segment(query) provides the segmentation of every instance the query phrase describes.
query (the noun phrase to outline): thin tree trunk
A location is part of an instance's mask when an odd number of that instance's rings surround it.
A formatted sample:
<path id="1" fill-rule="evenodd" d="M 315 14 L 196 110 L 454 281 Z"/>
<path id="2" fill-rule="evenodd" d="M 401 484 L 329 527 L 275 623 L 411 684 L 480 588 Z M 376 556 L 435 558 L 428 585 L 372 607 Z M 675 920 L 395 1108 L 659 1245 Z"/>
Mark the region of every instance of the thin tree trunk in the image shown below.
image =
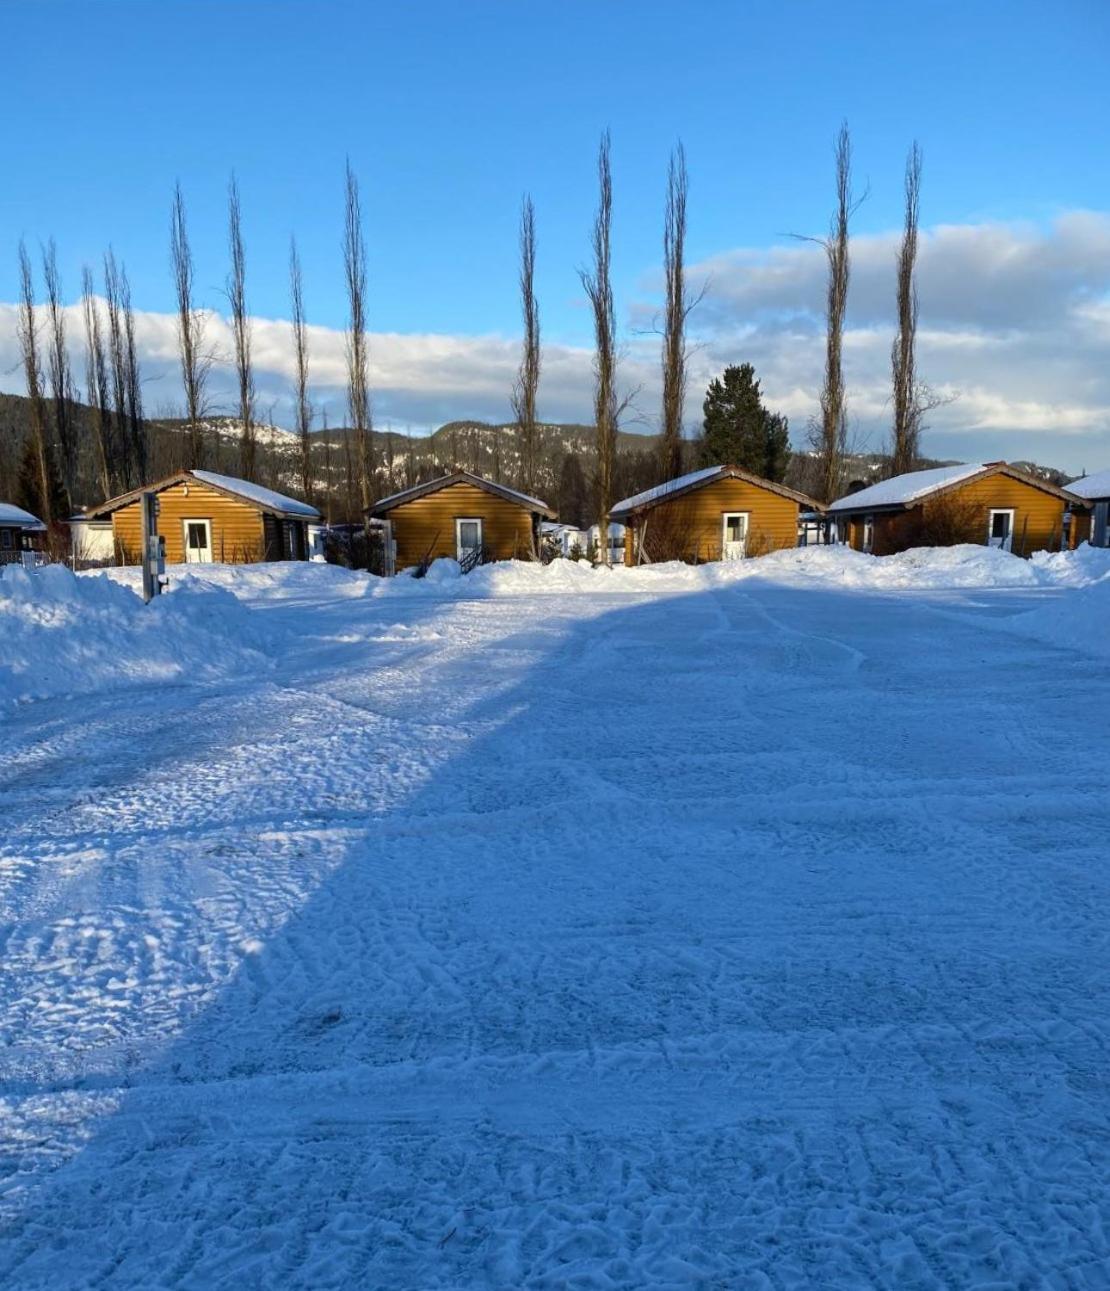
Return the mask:
<path id="1" fill-rule="evenodd" d="M 539 312 L 534 287 L 536 244 L 534 207 L 530 197 L 525 195 L 522 206 L 520 226 L 520 281 L 521 303 L 524 326 L 521 363 L 511 399 L 516 419 L 520 468 L 519 485 L 528 494 L 535 492 L 538 466 L 538 440 L 536 416 L 537 398 L 541 367 L 541 338 Z"/>
<path id="2" fill-rule="evenodd" d="M 134 318 L 129 281 L 125 266 L 121 265 L 119 279 L 119 292 L 124 324 L 125 376 L 127 413 L 134 477 L 140 485 L 148 482 L 148 457 L 141 387 L 141 378 L 136 345 Z"/>
<path id="3" fill-rule="evenodd" d="M 827 325 L 825 377 L 821 398 L 821 419 L 818 452 L 820 471 L 820 501 L 831 502 L 840 494 L 847 435 L 847 407 L 842 365 L 843 333 L 850 274 L 849 239 L 849 220 L 854 209 L 851 187 L 851 149 L 847 123 L 840 128 L 836 148 L 836 171 L 837 203 L 828 240 L 824 243 L 828 268 L 826 321 Z"/>
<path id="4" fill-rule="evenodd" d="M 684 253 L 688 180 L 683 147 L 679 144 L 670 158 L 664 232 L 664 269 L 666 289 L 662 366 L 662 406 L 661 471 L 664 481 L 682 475 L 683 410 L 686 390 L 686 360 L 685 325 L 688 312 L 685 290 Z"/>
<path id="5" fill-rule="evenodd" d="M 611 235 L 612 187 L 610 157 L 610 137 L 607 130 L 602 137 L 598 155 L 599 199 L 592 236 L 593 268 L 579 273 L 593 313 L 596 349 L 594 362 L 595 380 L 594 408 L 596 429 L 596 498 L 601 558 L 605 565 L 610 565 L 609 530 L 618 412 L 616 389 L 616 368 L 615 313 L 611 281 Z"/>
<path id="6" fill-rule="evenodd" d="M 38 347 L 38 335 L 32 267 L 23 241 L 19 243 L 20 295 L 17 328 L 25 377 L 30 417 L 30 433 L 40 497 L 40 518 L 49 529 L 61 518 L 53 513 L 53 494 L 47 438 L 45 402 L 42 393 L 42 378 Z"/>
<path id="7" fill-rule="evenodd" d="M 351 425 L 354 432 L 358 479 L 363 511 L 368 510 L 373 500 L 372 477 L 371 427 L 368 381 L 368 362 L 366 328 L 366 253 L 362 227 L 358 183 L 348 160 L 346 167 L 344 261 L 349 310 L 347 337 L 348 403 Z"/>
<path id="8" fill-rule="evenodd" d="M 239 468 L 242 478 L 252 482 L 256 475 L 256 437 L 254 421 L 255 388 L 251 360 L 251 324 L 245 293 L 245 252 L 242 234 L 240 198 L 236 179 L 233 174 L 229 184 L 229 247 L 231 266 L 227 286 L 230 305 L 238 391 L 240 430 L 239 453 Z"/>
<path id="9" fill-rule="evenodd" d="M 296 424 L 300 447 L 302 489 L 305 499 L 311 503 L 313 491 L 310 435 L 312 415 L 308 397 L 308 340 L 303 301 L 303 283 L 301 267 L 295 239 L 290 240 L 290 284 L 292 308 L 292 319 L 296 372 Z"/>
<path id="10" fill-rule="evenodd" d="M 66 342 L 66 328 L 65 309 L 61 297 L 61 285 L 57 267 L 55 241 L 51 238 L 43 254 L 44 279 L 46 288 L 50 333 L 48 356 L 48 369 L 54 413 L 55 433 L 61 457 L 62 477 L 66 493 L 71 503 L 75 493 L 77 464 L 77 436 L 72 413 L 73 385 Z"/>
<path id="11" fill-rule="evenodd" d="M 919 146 L 915 141 L 907 159 L 905 177 L 905 215 L 904 232 L 897 263 L 897 298 L 898 332 L 892 347 L 893 421 L 891 468 L 894 475 L 914 470 L 918 459 L 921 412 L 919 405 L 915 360 L 915 346 L 918 311 L 918 302 L 915 282 L 922 159 Z"/>
<path id="12" fill-rule="evenodd" d="M 179 183 L 175 188 L 171 217 L 171 259 L 177 302 L 177 325 L 179 354 L 184 393 L 187 431 L 186 467 L 202 468 L 206 456 L 202 421 L 209 361 L 204 352 L 204 316 L 194 305 L 193 296 L 194 269 L 187 232 L 185 204 Z"/>
<path id="13" fill-rule="evenodd" d="M 107 499 L 113 495 L 111 432 L 107 371 L 102 338 L 99 309 L 94 292 L 94 283 L 91 270 L 86 266 L 83 271 L 83 285 L 82 302 L 86 347 L 86 402 L 93 410 L 93 432 L 98 480 L 103 498 Z"/>
<path id="14" fill-rule="evenodd" d="M 128 488 L 135 487 L 140 481 L 134 475 L 134 464 L 130 450 L 127 412 L 128 404 L 128 386 L 125 327 L 122 310 L 120 277 L 114 254 L 110 248 L 104 258 L 105 296 L 108 323 L 107 346 L 111 377 L 113 432 L 109 441 L 113 450 L 113 473 Z"/>

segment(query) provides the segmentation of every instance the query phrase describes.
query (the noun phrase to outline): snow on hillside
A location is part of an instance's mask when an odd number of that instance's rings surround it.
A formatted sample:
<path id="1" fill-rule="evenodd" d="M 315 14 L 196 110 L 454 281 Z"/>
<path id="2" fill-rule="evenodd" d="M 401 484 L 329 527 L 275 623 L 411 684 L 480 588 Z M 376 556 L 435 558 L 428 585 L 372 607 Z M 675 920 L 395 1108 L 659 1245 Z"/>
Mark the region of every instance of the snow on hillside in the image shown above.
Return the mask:
<path id="1" fill-rule="evenodd" d="M 881 559 L 816 548 L 728 567 L 593 571 L 577 564 L 490 566 L 466 578 L 444 561 L 425 580 L 387 580 L 310 564 L 174 569 L 170 595 L 144 608 L 126 585 L 134 570 L 75 579 L 57 569 L 0 577 L 0 637 L 43 668 L 44 694 L 75 697 L 6 707 L 0 820 L 0 1284 L 8 1291 L 170 1287 L 384 1287 L 444 1291 L 576 1288 L 1104 1287 L 1110 1262 L 1110 943 L 1106 937 L 1108 803 L 1099 741 L 1110 717 L 1110 665 L 1082 651 L 1087 628 L 1106 636 L 1108 554 L 1084 552 L 1030 562 L 975 547 Z M 1032 619 L 1068 627 L 1043 640 Z M 1079 756 L 1066 746 L 1081 713 Z"/>

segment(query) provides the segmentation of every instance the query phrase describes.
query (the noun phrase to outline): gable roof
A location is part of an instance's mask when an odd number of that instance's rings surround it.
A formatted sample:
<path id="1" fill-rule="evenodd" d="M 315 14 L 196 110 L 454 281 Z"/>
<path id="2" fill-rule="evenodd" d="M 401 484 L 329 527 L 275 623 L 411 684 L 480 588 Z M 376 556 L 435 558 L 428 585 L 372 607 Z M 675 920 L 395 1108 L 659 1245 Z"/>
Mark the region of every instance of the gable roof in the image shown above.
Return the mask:
<path id="1" fill-rule="evenodd" d="M 610 519 L 623 519 L 635 513 L 696 490 L 720 479 L 737 479 L 785 497 L 809 509 L 820 510 L 820 504 L 806 495 L 768 480 L 735 466 L 724 464 L 700 469 L 668 481 L 618 502 L 610 510 Z"/>
<path id="2" fill-rule="evenodd" d="M 13 504 L 0 502 L 0 526 L 24 528 L 34 530 L 45 530 L 45 524 L 32 514 Z"/>
<path id="3" fill-rule="evenodd" d="M 1110 499 L 1110 468 L 1072 481 L 1066 487 L 1067 491 L 1087 500 L 1099 500 Z"/>
<path id="4" fill-rule="evenodd" d="M 459 483 L 465 483 L 553 520 L 556 514 L 545 502 L 503 485 L 466 471 L 460 470 L 383 498 L 368 509 L 370 515 L 378 516 L 404 504 Z"/>
<path id="5" fill-rule="evenodd" d="M 85 517 L 89 519 L 107 515 L 135 501 L 146 491 L 159 492 L 180 483 L 187 483 L 193 480 L 210 488 L 253 506 L 264 512 L 284 518 L 307 519 L 320 519 L 320 512 L 309 504 L 248 481 L 198 469 L 180 471 L 153 484 L 136 489 L 108 500 L 100 505 L 86 509 Z"/>
<path id="6" fill-rule="evenodd" d="M 977 479 L 1000 475 L 1017 480 L 1057 497 L 1062 501 L 1077 501 L 1076 496 L 1003 462 L 952 465 L 906 473 L 878 483 L 838 499 L 827 507 L 829 513 L 841 513 L 893 509 L 908 509 L 928 499 Z"/>

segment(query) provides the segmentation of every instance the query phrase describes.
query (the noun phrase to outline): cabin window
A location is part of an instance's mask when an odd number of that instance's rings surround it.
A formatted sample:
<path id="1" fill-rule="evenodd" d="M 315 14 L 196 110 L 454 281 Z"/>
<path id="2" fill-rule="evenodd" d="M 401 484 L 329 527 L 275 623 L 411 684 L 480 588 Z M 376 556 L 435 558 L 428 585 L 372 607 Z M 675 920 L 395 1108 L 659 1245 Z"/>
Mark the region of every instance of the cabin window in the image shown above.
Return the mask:
<path id="1" fill-rule="evenodd" d="M 12 531 L 8 529 L 0 530 L 0 548 L 7 550 L 11 550 L 13 546 L 12 535 Z"/>

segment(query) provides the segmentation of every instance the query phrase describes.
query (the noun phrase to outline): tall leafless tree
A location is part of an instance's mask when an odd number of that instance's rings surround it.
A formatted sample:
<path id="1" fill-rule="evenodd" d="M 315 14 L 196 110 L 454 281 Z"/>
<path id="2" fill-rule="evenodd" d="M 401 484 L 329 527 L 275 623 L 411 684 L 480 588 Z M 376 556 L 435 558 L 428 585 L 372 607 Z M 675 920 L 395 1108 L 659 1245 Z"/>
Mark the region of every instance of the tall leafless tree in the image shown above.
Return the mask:
<path id="1" fill-rule="evenodd" d="M 368 361 L 366 327 L 366 252 L 363 234 L 358 182 L 348 159 L 345 174 L 345 201 L 344 264 L 349 310 L 346 351 L 348 374 L 348 407 L 351 426 L 354 432 L 358 483 L 363 511 L 373 502 L 372 479 L 371 424 L 368 379 Z"/>
<path id="2" fill-rule="evenodd" d="M 92 420 L 97 480 L 103 499 L 113 495 L 113 462 L 109 383 L 100 319 L 92 272 L 86 265 L 83 270 L 82 304 L 86 349 L 86 403 L 94 410 Z"/>
<path id="3" fill-rule="evenodd" d="M 115 451 L 114 471 L 128 489 L 142 482 L 137 478 L 131 447 L 128 419 L 128 384 L 126 336 L 120 273 L 113 251 L 109 249 L 104 258 L 104 294 L 107 316 L 107 356 L 111 381 L 112 408 L 114 425 L 110 441 Z"/>
<path id="4" fill-rule="evenodd" d="M 610 157 L 610 136 L 608 130 L 602 136 L 598 157 L 599 199 L 592 235 L 593 267 L 580 272 L 580 277 L 592 310 L 595 334 L 595 383 L 594 408 L 596 431 L 596 500 L 601 558 L 606 566 L 611 562 L 608 538 L 619 407 L 616 389 L 617 365 L 615 312 L 611 280 L 611 241 L 612 185 Z"/>
<path id="5" fill-rule="evenodd" d="M 49 328 L 48 362 L 47 367 L 54 413 L 54 429 L 59 452 L 62 477 L 67 495 L 72 498 L 75 492 L 77 467 L 77 433 L 72 410 L 74 392 L 66 340 L 66 319 L 57 264 L 55 241 L 51 238 L 43 252 L 43 265 Z"/>
<path id="6" fill-rule="evenodd" d="M 670 157 L 664 227 L 665 312 L 662 351 L 661 473 L 664 479 L 673 479 L 682 474 L 683 409 L 686 391 L 686 353 L 685 330 L 688 315 L 696 301 L 688 302 L 685 281 L 685 247 L 688 180 L 684 150 L 680 142 Z"/>
<path id="7" fill-rule="evenodd" d="M 854 199 L 851 184 L 851 146 L 847 123 L 843 123 L 838 134 L 835 152 L 837 201 L 828 238 L 820 241 L 825 251 L 827 264 L 826 351 L 824 382 L 820 400 L 821 417 L 811 441 L 816 452 L 818 469 L 818 496 L 821 501 L 831 502 L 840 494 L 847 437 L 847 404 L 842 364 L 843 334 L 850 275 L 849 222 L 858 204 Z"/>
<path id="8" fill-rule="evenodd" d="M 185 205 L 181 187 L 176 184 L 171 212 L 171 261 L 177 301 L 177 334 L 185 404 L 187 440 L 186 467 L 203 467 L 205 458 L 204 429 L 202 422 L 205 409 L 205 389 L 211 359 L 205 352 L 205 322 L 203 313 L 195 305 L 193 296 L 194 270 L 187 230 Z"/>
<path id="9" fill-rule="evenodd" d="M 295 416 L 300 448 L 302 490 L 306 500 L 312 501 L 311 425 L 312 411 L 308 396 L 308 340 L 303 301 L 303 283 L 301 266 L 295 239 L 290 240 L 290 287 L 296 372 Z"/>
<path id="10" fill-rule="evenodd" d="M 922 161 L 921 150 L 915 140 L 907 159 L 905 177 L 905 215 L 903 236 L 897 262 L 897 284 L 896 295 L 898 331 L 892 347 L 893 415 L 891 467 L 895 475 L 913 470 L 917 464 L 922 408 L 916 376 L 915 349 L 918 309 L 915 275 L 917 253 Z"/>
<path id="11" fill-rule="evenodd" d="M 38 329 L 32 268 L 25 244 L 21 241 L 19 245 L 20 297 L 17 319 L 17 331 L 29 402 L 31 450 L 34 462 L 36 492 L 39 497 L 40 518 L 49 528 L 63 517 L 54 513 L 55 490 L 53 486 L 50 445 L 48 438 L 46 405 L 43 397 L 42 376 L 38 345 Z"/>
<path id="12" fill-rule="evenodd" d="M 242 477 L 248 481 L 256 479 L 256 432 L 254 422 L 255 389 L 251 357 L 251 321 L 248 313 L 245 288 L 245 253 L 242 232 L 240 195 L 234 173 L 229 183 L 228 197 L 229 213 L 229 247 L 231 266 L 227 281 L 227 292 L 230 306 L 239 402 L 240 440 L 239 470 Z"/>
<path id="13" fill-rule="evenodd" d="M 124 334 L 126 399 L 131 455 L 134 475 L 138 483 L 142 484 L 148 481 L 148 459 L 146 429 L 144 419 L 141 386 L 141 377 L 137 352 L 134 314 L 129 281 L 125 266 L 120 264 L 118 283 L 119 298 L 123 316 Z"/>
<path id="14" fill-rule="evenodd" d="M 527 493 L 535 492 L 538 463 L 538 430 L 536 417 L 537 397 L 541 368 L 541 338 L 539 312 L 534 287 L 536 244 L 534 205 L 527 194 L 522 203 L 519 238 L 520 256 L 520 285 L 523 326 L 522 356 L 512 395 L 512 405 L 516 419 L 518 452 L 520 462 L 519 485 Z"/>

